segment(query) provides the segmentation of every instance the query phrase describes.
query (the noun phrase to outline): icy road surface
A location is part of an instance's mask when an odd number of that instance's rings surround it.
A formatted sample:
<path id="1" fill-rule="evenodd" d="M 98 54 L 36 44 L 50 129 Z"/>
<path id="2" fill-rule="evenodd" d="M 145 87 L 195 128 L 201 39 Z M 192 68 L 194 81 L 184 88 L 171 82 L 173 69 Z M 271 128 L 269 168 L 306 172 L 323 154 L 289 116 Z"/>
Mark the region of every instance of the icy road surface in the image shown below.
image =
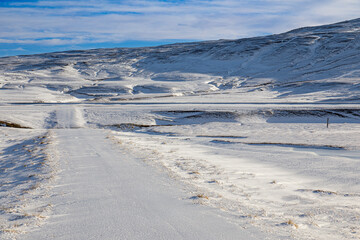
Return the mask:
<path id="1" fill-rule="evenodd" d="M 104 130 L 84 129 L 57 129 L 55 133 L 58 149 L 62 156 L 60 164 L 62 170 L 59 175 L 60 179 L 54 189 L 57 195 L 50 200 L 55 207 L 53 215 L 45 226 L 27 234 L 21 235 L 21 239 L 161 239 L 258 239 L 259 235 L 255 238 L 249 230 L 244 230 L 227 222 L 216 214 L 209 208 L 182 200 L 184 194 L 179 191 L 179 185 L 166 177 L 151 170 L 145 164 L 126 153 L 120 151 L 113 146 Z"/>

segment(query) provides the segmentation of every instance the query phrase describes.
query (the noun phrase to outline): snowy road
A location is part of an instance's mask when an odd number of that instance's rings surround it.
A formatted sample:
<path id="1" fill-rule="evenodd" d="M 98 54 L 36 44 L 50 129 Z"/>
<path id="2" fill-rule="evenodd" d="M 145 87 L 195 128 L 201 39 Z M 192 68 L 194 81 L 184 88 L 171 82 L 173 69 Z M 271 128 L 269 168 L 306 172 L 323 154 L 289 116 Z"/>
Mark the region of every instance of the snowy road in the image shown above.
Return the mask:
<path id="1" fill-rule="evenodd" d="M 160 173 L 131 156 L 118 150 L 106 136 L 106 132 L 102 130 L 86 129 L 54 129 L 57 148 L 61 155 L 59 180 L 53 191 L 55 195 L 50 200 L 54 208 L 53 215 L 44 226 L 33 232 L 21 236 L 21 239 L 149 239 L 256 239 L 261 238 L 258 232 L 254 236 L 250 230 L 243 230 L 237 226 L 228 223 L 223 219 L 215 214 L 213 210 L 200 205 L 194 205 L 188 200 L 182 200 L 186 195 L 177 189 L 181 186 Z"/>

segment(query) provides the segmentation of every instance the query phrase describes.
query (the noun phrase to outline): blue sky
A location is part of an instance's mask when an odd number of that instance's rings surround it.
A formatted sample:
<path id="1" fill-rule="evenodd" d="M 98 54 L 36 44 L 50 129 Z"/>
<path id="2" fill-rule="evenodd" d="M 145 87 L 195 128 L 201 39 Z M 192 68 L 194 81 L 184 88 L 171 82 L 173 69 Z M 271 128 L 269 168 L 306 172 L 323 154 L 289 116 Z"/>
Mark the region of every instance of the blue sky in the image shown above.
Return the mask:
<path id="1" fill-rule="evenodd" d="M 300 27 L 331 23 L 360 17 L 360 2 L 356 0 L 231 0 L 122 0 L 76 0 L 0 0 L 0 56 L 28 54 L 78 49 L 117 47 L 127 47 L 150 46 L 178 42 L 224 39 L 233 39 L 278 33 Z"/>

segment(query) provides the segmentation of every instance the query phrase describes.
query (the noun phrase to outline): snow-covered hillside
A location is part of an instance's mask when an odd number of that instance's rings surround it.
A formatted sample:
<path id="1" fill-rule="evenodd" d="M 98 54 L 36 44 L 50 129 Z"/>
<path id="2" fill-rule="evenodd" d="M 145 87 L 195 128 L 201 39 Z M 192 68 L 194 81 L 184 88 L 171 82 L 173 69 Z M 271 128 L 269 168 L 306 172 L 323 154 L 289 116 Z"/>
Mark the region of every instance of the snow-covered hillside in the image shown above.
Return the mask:
<path id="1" fill-rule="evenodd" d="M 195 43 L 175 44 L 149 48 L 125 49 L 104 49 L 45 54 L 30 56 L 0 58 L 1 74 L 0 85 L 2 90 L 15 88 L 30 95 L 27 99 L 46 100 L 41 97 L 32 95 L 36 88 L 43 88 L 47 101 L 76 101 L 67 95 L 82 99 L 106 98 L 113 100 L 141 94 L 163 95 L 176 94 L 192 94 L 248 87 L 252 90 L 270 90 L 274 97 L 285 98 L 295 94 L 307 97 L 303 98 L 318 101 L 340 100 L 345 101 L 358 101 L 360 88 L 358 80 L 360 75 L 360 18 L 350 21 L 324 26 L 298 29 L 283 34 L 236 40 L 225 40 Z M 1 99 L 6 102 L 10 99 Z"/>
<path id="2" fill-rule="evenodd" d="M 207 239 L 204 235 L 231 240 L 240 235 L 247 239 L 303 239 L 356 239 L 360 237 L 360 177 L 360 19 L 329 25 L 298 29 L 282 34 L 246 39 L 177 44 L 146 48 L 124 49 L 98 49 L 0 58 L 0 150 L 1 155 L 0 182 L 1 201 L 0 216 L 0 237 L 26 239 L 88 239 L 94 236 L 116 239 L 120 236 L 135 239 L 153 238 L 176 239 L 190 238 Z M 200 203 L 195 207 L 188 208 L 188 203 Z"/>

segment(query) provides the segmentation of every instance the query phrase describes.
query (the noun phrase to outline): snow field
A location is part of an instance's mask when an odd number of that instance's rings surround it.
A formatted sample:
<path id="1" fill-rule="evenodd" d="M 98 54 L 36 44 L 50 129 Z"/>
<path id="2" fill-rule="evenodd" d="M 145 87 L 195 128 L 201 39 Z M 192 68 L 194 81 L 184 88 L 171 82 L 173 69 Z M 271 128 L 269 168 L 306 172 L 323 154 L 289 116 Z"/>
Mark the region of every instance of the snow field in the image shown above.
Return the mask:
<path id="1" fill-rule="evenodd" d="M 359 124 L 333 124 L 329 130 L 324 124 L 304 124 L 251 123 L 245 120 L 246 124 L 219 122 L 138 128 L 122 132 L 114 131 L 114 135 L 120 145 L 141 156 L 145 161 L 155 165 L 159 163 L 174 177 L 193 186 L 194 190 L 189 198 L 199 203 L 209 205 L 226 211 L 241 224 L 250 224 L 283 237 L 290 236 L 301 239 L 346 239 L 359 237 L 359 184 L 357 173 L 360 169 L 358 164 L 359 148 Z"/>
<path id="2" fill-rule="evenodd" d="M 1 239 L 14 239 L 18 233 L 24 233 L 43 224 L 44 220 L 51 214 L 52 203 L 49 199 L 51 187 L 57 172 L 55 151 L 51 150 L 51 133 L 44 130 L 29 130 L 1 128 L 1 180 L 0 184 L 1 194 L 0 201 L 1 205 L 0 224 L 0 235 Z"/>

